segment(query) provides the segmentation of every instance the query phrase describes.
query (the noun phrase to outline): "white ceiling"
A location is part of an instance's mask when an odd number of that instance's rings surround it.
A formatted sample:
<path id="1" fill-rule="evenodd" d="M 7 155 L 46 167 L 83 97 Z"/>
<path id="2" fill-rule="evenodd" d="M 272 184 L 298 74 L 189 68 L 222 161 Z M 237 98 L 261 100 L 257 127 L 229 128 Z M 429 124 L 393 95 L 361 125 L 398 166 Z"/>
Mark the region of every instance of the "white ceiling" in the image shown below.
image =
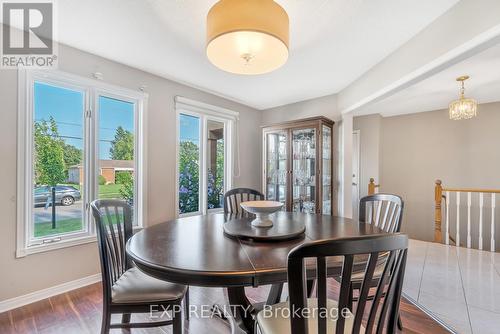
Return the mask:
<path id="1" fill-rule="evenodd" d="M 389 97 L 359 109 L 354 113 L 357 115 L 362 115 L 379 113 L 384 116 L 390 116 L 435 110 L 446 109 L 451 101 L 458 98 L 460 84 L 455 81 L 458 76 L 469 75 L 471 78 L 465 82 L 465 95 L 475 99 L 480 103 L 487 103 L 500 101 L 500 45 L 496 45 L 463 61 L 452 66 L 426 79 Z"/>
<path id="2" fill-rule="evenodd" d="M 342 89 L 403 44 L 455 4 L 459 0 L 277 0 L 286 9 L 290 17 L 291 43 L 290 57 L 287 64 L 273 73 L 253 77 L 236 75 L 223 72 L 211 65 L 205 55 L 205 15 L 216 0 L 65 0 L 58 2 L 59 22 L 59 40 L 68 45 L 174 80 L 214 93 L 259 109 L 263 109 L 335 93 Z"/>

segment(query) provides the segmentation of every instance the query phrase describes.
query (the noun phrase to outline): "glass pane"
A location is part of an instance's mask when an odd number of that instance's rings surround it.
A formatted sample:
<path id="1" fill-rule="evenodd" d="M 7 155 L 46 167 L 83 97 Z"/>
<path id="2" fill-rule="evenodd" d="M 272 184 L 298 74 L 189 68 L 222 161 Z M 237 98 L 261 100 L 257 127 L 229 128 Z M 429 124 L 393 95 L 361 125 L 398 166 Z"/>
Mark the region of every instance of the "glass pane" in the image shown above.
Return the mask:
<path id="1" fill-rule="evenodd" d="M 316 140 L 316 129 L 301 129 L 292 131 L 293 175 L 293 204 L 292 208 L 294 212 L 301 212 L 312 213 L 316 212 Z"/>
<path id="2" fill-rule="evenodd" d="M 34 122 L 33 126 L 34 168 L 34 184 L 33 188 L 34 218 L 33 237 L 44 237 L 53 235 L 80 231 L 84 230 L 82 199 L 83 195 L 84 157 L 84 142 L 83 138 L 84 130 L 84 92 L 54 86 L 38 82 L 34 83 Z"/>
<path id="3" fill-rule="evenodd" d="M 104 96 L 99 96 L 99 143 L 98 182 L 98 199 L 123 199 L 133 205 L 135 193 L 134 176 L 134 160 L 135 138 L 134 115 L 135 107 L 134 103 L 120 100 Z"/>
<path id="4" fill-rule="evenodd" d="M 322 207 L 323 205 L 322 213 L 327 215 L 331 214 L 332 186 L 332 156 L 331 149 L 332 133 L 331 128 L 323 125 L 322 130 L 322 153 L 323 157 L 322 166 L 322 192 L 323 200 Z"/>
<path id="5" fill-rule="evenodd" d="M 208 120 L 207 123 L 207 180 L 207 208 L 210 209 L 223 208 L 224 184 L 224 123 Z"/>
<path id="6" fill-rule="evenodd" d="M 277 201 L 284 203 L 286 202 L 287 167 L 287 140 L 285 132 L 280 132 L 278 133 L 268 133 L 266 136 L 267 164 L 266 169 L 267 173 L 266 188 L 266 199 Z"/>
<path id="7" fill-rule="evenodd" d="M 181 214 L 201 211 L 199 210 L 199 168 L 200 162 L 199 158 L 200 152 L 200 118 L 182 114 L 180 115 L 179 148 L 179 213 Z"/>

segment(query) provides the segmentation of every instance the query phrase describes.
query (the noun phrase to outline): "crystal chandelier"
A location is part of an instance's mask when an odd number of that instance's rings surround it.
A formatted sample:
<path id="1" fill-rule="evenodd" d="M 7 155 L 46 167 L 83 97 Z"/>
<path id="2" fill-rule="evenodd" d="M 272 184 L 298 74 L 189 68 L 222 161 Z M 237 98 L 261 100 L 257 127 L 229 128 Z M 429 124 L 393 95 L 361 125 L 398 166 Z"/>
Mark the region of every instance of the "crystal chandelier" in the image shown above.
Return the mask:
<path id="1" fill-rule="evenodd" d="M 464 94 L 465 90 L 464 83 L 465 80 L 469 79 L 469 76 L 465 76 L 457 77 L 457 81 L 461 82 L 461 87 L 460 92 L 459 99 L 451 102 L 449 105 L 449 116 L 451 120 L 455 120 L 468 119 L 475 117 L 477 114 L 477 102 L 473 99 L 469 98 L 465 98 Z"/>

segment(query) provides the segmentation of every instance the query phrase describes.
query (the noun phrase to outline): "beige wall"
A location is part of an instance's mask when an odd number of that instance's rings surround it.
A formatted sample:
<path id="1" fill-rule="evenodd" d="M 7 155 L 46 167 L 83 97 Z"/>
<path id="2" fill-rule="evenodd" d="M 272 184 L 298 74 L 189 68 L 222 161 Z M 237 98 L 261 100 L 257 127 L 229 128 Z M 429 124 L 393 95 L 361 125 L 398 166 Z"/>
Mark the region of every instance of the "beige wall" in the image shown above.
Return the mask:
<path id="1" fill-rule="evenodd" d="M 339 120 L 341 116 L 337 108 L 337 95 L 329 95 L 327 96 L 318 98 L 295 103 L 269 109 L 262 111 L 262 125 L 268 125 L 285 121 L 317 116 L 324 116 L 335 121 Z"/>
<path id="2" fill-rule="evenodd" d="M 403 230 L 409 233 L 411 237 L 424 240 L 432 240 L 434 227 L 434 181 L 442 178 L 444 186 L 472 188 L 500 188 L 500 103 L 492 103 L 479 105 L 478 117 L 469 120 L 457 121 L 449 120 L 447 111 L 443 110 L 382 118 L 380 132 L 380 177 L 381 191 L 399 194 L 405 199 L 405 213 L 403 223 Z M 485 221 L 489 222 L 489 212 L 485 209 Z M 485 232 L 488 237 L 489 224 L 485 224 Z M 368 123 L 367 117 L 361 117 L 357 122 L 362 118 Z M 461 231 L 465 231 L 466 226 L 462 225 Z M 497 217 L 500 212 L 497 203 Z M 376 119 L 371 119 L 372 123 L 377 123 Z M 473 217 L 478 212 L 473 210 Z M 461 217 L 466 217 L 464 211 Z"/>
<path id="3" fill-rule="evenodd" d="M 240 150 L 245 153 L 241 155 L 241 176 L 234 179 L 234 185 L 258 188 L 260 184 L 260 135 L 261 113 L 253 109 L 189 87 L 62 45 L 59 50 L 59 69 L 87 77 L 97 71 L 103 73 L 105 82 L 136 90 L 141 85 L 146 85 L 149 98 L 146 114 L 148 129 L 147 133 L 148 149 L 148 200 L 147 207 L 150 225 L 173 218 L 175 213 L 175 133 L 174 96 L 179 95 L 240 112 L 241 123 L 246 125 L 240 127 Z M 19 259 L 15 259 L 16 239 L 16 174 L 21 166 L 16 166 L 17 104 L 17 72 L 13 70 L 0 70 L 0 143 L 2 162 L 0 201 L 0 212 L 2 212 L 2 229 L 0 235 L 0 265 L 2 269 L 2 276 L 0 288 L 0 300 L 11 298 L 94 274 L 99 273 L 99 264 L 96 244 L 94 243 L 32 255 Z"/>

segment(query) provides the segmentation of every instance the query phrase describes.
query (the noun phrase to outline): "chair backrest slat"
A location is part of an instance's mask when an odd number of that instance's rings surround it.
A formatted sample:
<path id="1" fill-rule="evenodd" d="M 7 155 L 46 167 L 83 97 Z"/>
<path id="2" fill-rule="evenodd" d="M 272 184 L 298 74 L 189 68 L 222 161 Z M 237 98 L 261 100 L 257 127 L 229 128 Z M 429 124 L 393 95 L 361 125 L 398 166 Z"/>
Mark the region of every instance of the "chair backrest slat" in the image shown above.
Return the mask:
<path id="1" fill-rule="evenodd" d="M 391 202 L 387 202 L 385 206 L 384 215 L 382 220 L 382 224 L 380 226 L 381 229 L 385 229 L 386 224 L 387 224 L 388 215 L 393 203 Z"/>
<path id="2" fill-rule="evenodd" d="M 358 303 L 357 305 L 353 327 L 353 332 L 358 333 L 361 327 L 361 323 L 365 310 L 366 303 L 368 295 L 375 270 L 378 260 L 379 252 L 375 252 L 370 254 L 362 284 L 358 299 Z"/>
<path id="3" fill-rule="evenodd" d="M 317 260 L 317 270 L 318 284 L 317 288 L 318 310 L 327 310 L 327 274 L 326 257 L 319 257 Z M 318 333 L 327 332 L 327 316 L 323 317 L 318 317 Z"/>
<path id="4" fill-rule="evenodd" d="M 132 235 L 132 208 L 126 201 L 113 199 L 92 201 L 91 206 L 93 215 L 96 225 L 102 276 L 104 296 L 108 303 L 111 299 L 111 288 L 124 272 L 131 267 L 131 262 L 126 254 L 125 247 L 127 241 Z"/>
<path id="5" fill-rule="evenodd" d="M 366 324 L 366 333 L 371 333 L 376 321 L 376 317 L 381 299 L 384 292 L 384 287 L 386 283 L 389 274 L 393 265 L 394 261 L 396 257 L 396 252 L 391 252 L 387 258 L 387 263 L 380 278 L 377 286 L 377 290 L 374 296 L 372 304 L 372 308 Z"/>
<path id="6" fill-rule="evenodd" d="M 399 304 L 399 300 L 401 295 L 402 283 L 404 276 L 404 272 L 406 261 L 407 248 L 400 250 L 401 255 L 397 257 L 394 267 L 392 270 L 393 274 L 391 276 L 386 290 L 386 294 L 382 305 L 382 309 L 380 313 L 380 318 L 384 320 L 384 321 L 379 321 L 377 327 L 377 334 L 382 334 L 384 330 L 384 324 L 393 328 L 397 327 L 397 310 L 394 308 L 397 308 Z M 385 322 L 388 313 L 390 307 L 390 316 L 386 324 Z"/>
<path id="7" fill-rule="evenodd" d="M 237 214 L 244 213 L 244 210 L 240 206 L 241 202 L 250 201 L 252 195 L 254 200 L 264 200 L 265 196 L 257 190 L 246 188 L 235 188 L 225 193 L 224 198 L 224 214 Z"/>
<path id="8" fill-rule="evenodd" d="M 399 232 L 401 228 L 402 219 L 404 204 L 403 200 L 398 195 L 378 193 L 373 195 L 365 196 L 360 200 L 359 221 L 374 225 L 390 233 Z"/>
<path id="9" fill-rule="evenodd" d="M 342 310 L 347 309 L 349 304 L 350 294 L 349 290 L 341 287 L 347 287 L 350 285 L 353 268 L 354 260 L 354 256 L 350 254 L 346 254 L 344 257 L 344 261 L 342 270 L 341 281 L 341 286 L 339 296 L 338 306 L 338 310 Z M 345 325 L 345 317 L 339 317 L 337 321 L 336 328 L 336 333 L 343 334 Z"/>
<path id="10" fill-rule="evenodd" d="M 335 333 L 340 334 L 347 333 L 351 334 L 360 333 L 365 313 L 368 312 L 368 319 L 365 333 L 372 333 L 375 327 L 378 334 L 384 329 L 394 333 L 397 325 L 398 310 L 406 261 L 408 242 L 408 238 L 405 234 L 394 233 L 328 240 L 321 240 L 303 244 L 293 249 L 288 256 L 288 276 L 290 309 L 294 311 L 290 315 L 292 334 L 308 334 L 308 319 L 300 314 L 314 314 L 317 321 L 318 334 L 327 334 L 329 312 L 327 312 L 327 257 L 343 257 L 338 304 L 336 328 Z M 307 258 L 315 258 L 317 265 L 316 275 L 317 285 L 318 309 L 316 313 L 312 310 L 302 311 L 307 305 L 307 280 L 304 263 Z M 349 310 L 352 272 L 364 267 L 364 274 L 356 310 Z M 383 265 L 382 277 L 378 281 L 371 308 L 367 302 L 369 293 L 373 286 L 375 271 L 378 265 Z M 380 254 L 387 254 L 386 261 L 380 264 Z M 366 262 L 357 260 L 360 255 L 368 257 Z M 354 317 L 348 320 L 343 316 Z M 378 312 L 380 304 L 383 308 Z"/>

